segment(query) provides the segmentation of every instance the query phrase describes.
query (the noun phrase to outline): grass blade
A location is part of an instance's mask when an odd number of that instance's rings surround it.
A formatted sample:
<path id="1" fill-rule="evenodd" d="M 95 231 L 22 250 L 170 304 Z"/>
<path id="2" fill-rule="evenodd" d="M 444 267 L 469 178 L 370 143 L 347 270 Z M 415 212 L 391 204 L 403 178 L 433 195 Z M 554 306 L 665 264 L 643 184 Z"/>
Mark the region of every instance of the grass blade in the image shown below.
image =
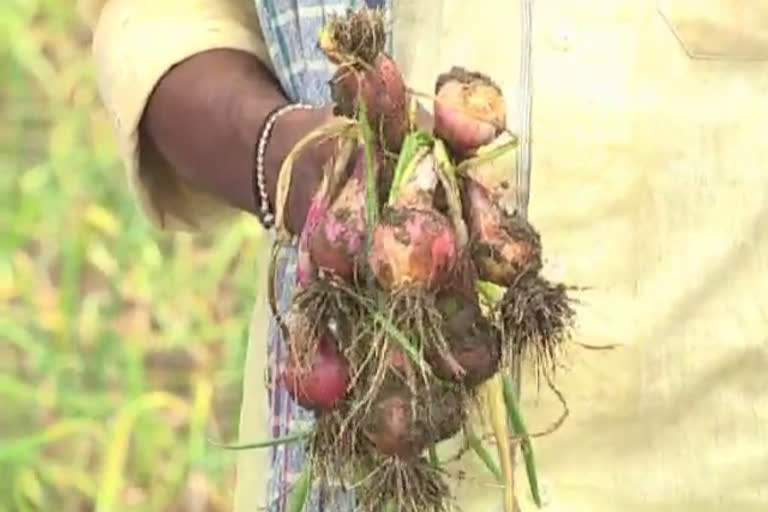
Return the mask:
<path id="1" fill-rule="evenodd" d="M 11 459 L 26 451 L 32 451 L 38 449 L 43 446 L 73 435 L 87 435 L 95 438 L 96 441 L 102 441 L 106 438 L 102 425 L 95 421 L 80 419 L 69 419 L 60 421 L 42 432 L 28 436 L 15 438 L 5 439 L 0 442 L 0 461 Z"/>
<path id="2" fill-rule="evenodd" d="M 188 438 L 188 443 L 189 459 L 195 463 L 203 459 L 205 455 L 205 436 L 204 434 L 208 419 L 211 415 L 211 409 L 214 390 L 213 385 L 210 380 L 201 378 L 196 378 L 194 384 L 195 391 L 193 400 L 191 405 Z"/>
<path id="3" fill-rule="evenodd" d="M 504 512 L 516 512 L 516 503 L 512 457 L 506 416 L 504 412 L 504 398 L 502 375 L 498 373 L 482 385 L 486 396 L 491 425 L 493 429 L 500 460 L 504 486 Z"/>
<path id="4" fill-rule="evenodd" d="M 429 449 L 429 459 L 431 464 L 436 468 L 440 466 L 440 462 L 438 457 L 437 450 L 435 445 L 430 445 L 428 451 Z"/>
<path id="5" fill-rule="evenodd" d="M 64 464 L 51 461 L 46 461 L 46 463 L 37 465 L 37 468 L 43 480 L 59 489 L 73 489 L 92 500 L 95 495 L 96 488 L 93 475 L 86 471 L 72 467 L 71 463 Z"/>
<path id="6" fill-rule="evenodd" d="M 417 131 L 408 134 L 405 139 L 393 174 L 393 179 L 388 199 L 388 204 L 393 204 L 396 199 L 399 192 L 400 185 L 413 171 L 423 155 L 427 153 L 433 141 L 433 137 L 425 132 Z"/>
<path id="7" fill-rule="evenodd" d="M 475 157 L 465 160 L 458 165 L 456 169 L 457 173 L 462 174 L 466 174 L 467 170 L 474 168 L 488 162 L 492 161 L 501 156 L 514 149 L 518 146 L 518 141 L 516 137 L 512 137 L 509 141 L 502 143 L 478 153 Z"/>
<path id="8" fill-rule="evenodd" d="M 217 447 L 229 450 L 242 450 L 268 448 L 274 446 L 296 442 L 303 440 L 311 436 L 314 430 L 308 430 L 269 440 L 253 443 L 233 445 L 220 444 L 214 441 L 209 440 L 210 443 Z"/>
<path id="9" fill-rule="evenodd" d="M 513 382 L 509 376 L 504 376 L 503 381 L 503 385 L 504 397 L 509 418 L 515 435 L 521 439 L 521 450 L 523 454 L 527 475 L 532 496 L 534 501 L 538 507 L 541 507 L 541 499 L 539 491 L 533 448 L 519 408 Z"/>
<path id="10" fill-rule="evenodd" d="M 490 303 L 495 304 L 503 300 L 505 293 L 505 288 L 488 281 L 477 281 L 477 288 L 481 295 Z"/>
<path id="11" fill-rule="evenodd" d="M 374 320 L 378 322 L 397 344 L 404 350 L 414 363 L 421 369 L 429 375 L 431 374 L 431 368 L 424 360 L 419 351 L 415 348 L 413 344 L 404 333 L 391 323 L 389 319 L 376 310 L 368 309 Z"/>
<path id="12" fill-rule="evenodd" d="M 115 506 L 124 478 L 124 466 L 128 456 L 132 431 L 140 415 L 144 412 L 155 409 L 171 409 L 183 416 L 189 416 L 189 407 L 187 403 L 175 396 L 167 392 L 157 391 L 142 396 L 130 403 L 120 411 L 114 423 L 110 438 L 106 445 L 109 447 L 105 455 L 95 510 L 99 512 L 111 512 L 115 510 Z"/>
<path id="13" fill-rule="evenodd" d="M 504 483 L 504 478 L 501 469 L 488 451 L 483 445 L 480 439 L 471 431 L 467 430 L 465 433 L 465 437 L 470 447 L 485 465 L 487 469 L 491 472 L 499 483 Z"/>
<path id="14" fill-rule="evenodd" d="M 311 459 L 306 462 L 305 467 L 298 481 L 297 481 L 288 498 L 288 512 L 301 512 L 305 507 L 311 486 L 312 478 L 312 463 Z"/>

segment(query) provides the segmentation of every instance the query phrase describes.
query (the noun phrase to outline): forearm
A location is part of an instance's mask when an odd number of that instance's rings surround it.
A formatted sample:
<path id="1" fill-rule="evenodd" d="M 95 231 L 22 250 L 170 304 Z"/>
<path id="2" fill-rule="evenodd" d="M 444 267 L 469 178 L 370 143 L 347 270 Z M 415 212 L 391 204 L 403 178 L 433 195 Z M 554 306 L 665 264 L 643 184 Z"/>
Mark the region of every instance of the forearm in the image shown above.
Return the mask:
<path id="1" fill-rule="evenodd" d="M 254 212 L 257 206 L 253 193 L 254 149 L 266 116 L 275 108 L 288 102 L 277 82 L 256 57 L 244 52 L 232 50 L 210 50 L 196 55 L 180 63 L 165 74 L 150 97 L 140 128 L 143 144 L 153 144 L 174 169 L 187 180 L 232 205 L 245 211 Z M 330 109 L 312 111 L 297 111 L 285 114 L 275 126 L 265 156 L 266 185 L 270 201 L 274 205 L 277 176 L 284 157 L 301 137 L 328 118 Z M 311 175 L 302 177 L 302 186 L 292 188 L 289 197 L 289 207 L 286 213 L 289 228 L 295 233 L 300 230 L 314 186 L 320 180 Z M 310 153 L 305 156 L 305 166 L 320 165 L 323 155 Z"/>

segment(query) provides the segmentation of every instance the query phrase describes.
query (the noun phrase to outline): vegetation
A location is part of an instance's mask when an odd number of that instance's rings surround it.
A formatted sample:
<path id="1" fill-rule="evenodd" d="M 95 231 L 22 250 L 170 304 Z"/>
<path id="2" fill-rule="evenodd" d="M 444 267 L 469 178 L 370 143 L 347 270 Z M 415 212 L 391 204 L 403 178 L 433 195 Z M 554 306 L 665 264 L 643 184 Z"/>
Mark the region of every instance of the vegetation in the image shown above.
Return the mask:
<path id="1" fill-rule="evenodd" d="M 226 510 L 231 500 L 234 454 L 208 444 L 208 439 L 231 441 L 237 433 L 242 368 L 257 273 L 265 269 L 255 257 L 261 234 L 254 223 L 244 219 L 213 235 L 197 236 L 164 234 L 152 228 L 135 205 L 115 151 L 112 128 L 97 96 L 89 50 L 89 32 L 79 23 L 72 0 L 13 0 L 0 3 L 0 69 L 4 86 L 0 96 L 0 190 L 3 213 L 0 224 L 0 512 L 50 511 L 153 512 Z"/>

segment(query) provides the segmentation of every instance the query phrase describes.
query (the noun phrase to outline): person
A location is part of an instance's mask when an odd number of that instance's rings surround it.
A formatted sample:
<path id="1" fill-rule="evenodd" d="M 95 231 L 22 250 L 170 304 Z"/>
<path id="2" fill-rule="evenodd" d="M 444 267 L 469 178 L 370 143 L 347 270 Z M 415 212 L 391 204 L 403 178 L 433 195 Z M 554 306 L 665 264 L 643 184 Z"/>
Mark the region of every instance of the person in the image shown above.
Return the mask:
<path id="1" fill-rule="evenodd" d="M 616 345 L 613 350 L 587 350 L 575 344 L 558 379 L 571 415 L 553 434 L 535 439 L 536 459 L 547 510 L 561 512 L 768 511 L 768 399 L 765 290 L 768 285 L 767 175 L 768 147 L 760 140 L 768 111 L 768 11 L 758 3 L 747 6 L 726 1 L 696 2 L 685 0 L 605 2 L 396 0 L 385 4 L 391 24 L 391 52 L 413 89 L 431 92 L 436 76 L 456 64 L 491 74 L 501 85 L 509 102 L 509 115 L 523 142 L 517 178 L 527 194 L 530 218 L 543 235 L 547 274 L 582 288 L 575 340 L 586 346 Z M 333 116 L 324 85 L 331 71 L 312 44 L 322 20 L 358 2 L 256 0 L 81 0 L 93 28 L 93 56 L 103 101 L 113 120 L 121 154 L 140 204 L 159 227 L 170 230 L 204 230 L 223 222 L 232 211 L 247 211 L 265 223 L 274 204 L 277 169 L 298 139 Z M 287 433 L 291 425 L 310 418 L 263 380 L 277 360 L 280 346 L 263 297 L 256 306 L 247 361 L 241 430 L 244 443 Z M 244 453 L 239 463 L 235 511 L 284 510 L 279 496 L 301 466 L 301 451 L 296 446 Z M 329 148 L 319 147 L 296 161 L 286 216 L 291 232 L 299 232 Z M 463 511 L 501 510 L 501 494 L 471 457 L 465 457 L 454 491 Z M 523 408 L 531 431 L 543 428 L 559 415 L 559 402 L 523 379 Z M 254 191 L 254 149 L 268 119 L 275 120 L 262 160 L 266 202 Z M 533 510 L 522 470 L 518 469 L 518 496 L 522 510 Z M 290 254 L 277 281 L 286 284 L 283 299 L 291 295 Z M 532 50 L 525 44 L 532 19 Z"/>

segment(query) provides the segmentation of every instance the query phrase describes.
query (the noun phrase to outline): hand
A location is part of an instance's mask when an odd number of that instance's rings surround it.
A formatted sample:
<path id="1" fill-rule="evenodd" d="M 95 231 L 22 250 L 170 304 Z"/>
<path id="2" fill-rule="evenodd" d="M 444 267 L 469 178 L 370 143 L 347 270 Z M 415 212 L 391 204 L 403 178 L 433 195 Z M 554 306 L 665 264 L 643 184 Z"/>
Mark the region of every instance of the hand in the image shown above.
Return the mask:
<path id="1" fill-rule="evenodd" d="M 333 154 L 335 143 L 333 140 L 314 146 L 303 152 L 295 161 L 285 214 L 286 227 L 294 235 L 301 233 L 311 201 L 322 181 L 323 167 Z M 332 105 L 318 110 L 299 110 L 287 113 L 276 123 L 273 131 L 271 148 L 267 150 L 266 161 L 269 168 L 275 169 L 271 176 L 267 176 L 267 188 L 272 191 L 271 200 L 275 205 L 277 178 L 283 159 L 304 136 L 333 118 Z M 431 131 L 433 124 L 433 115 L 419 103 L 416 115 L 417 124 L 424 130 Z"/>
<path id="2" fill-rule="evenodd" d="M 322 182 L 323 166 L 333 155 L 334 141 L 328 141 L 322 144 L 313 146 L 302 152 L 294 162 L 293 173 L 284 216 L 287 229 L 291 234 L 298 235 L 303 227 L 310 202 Z M 301 139 L 333 117 L 332 106 L 313 110 L 297 110 L 284 114 L 275 124 L 265 158 L 266 168 L 272 171 L 267 175 L 267 186 L 272 204 L 276 206 L 276 193 L 278 177 L 284 159 Z"/>

